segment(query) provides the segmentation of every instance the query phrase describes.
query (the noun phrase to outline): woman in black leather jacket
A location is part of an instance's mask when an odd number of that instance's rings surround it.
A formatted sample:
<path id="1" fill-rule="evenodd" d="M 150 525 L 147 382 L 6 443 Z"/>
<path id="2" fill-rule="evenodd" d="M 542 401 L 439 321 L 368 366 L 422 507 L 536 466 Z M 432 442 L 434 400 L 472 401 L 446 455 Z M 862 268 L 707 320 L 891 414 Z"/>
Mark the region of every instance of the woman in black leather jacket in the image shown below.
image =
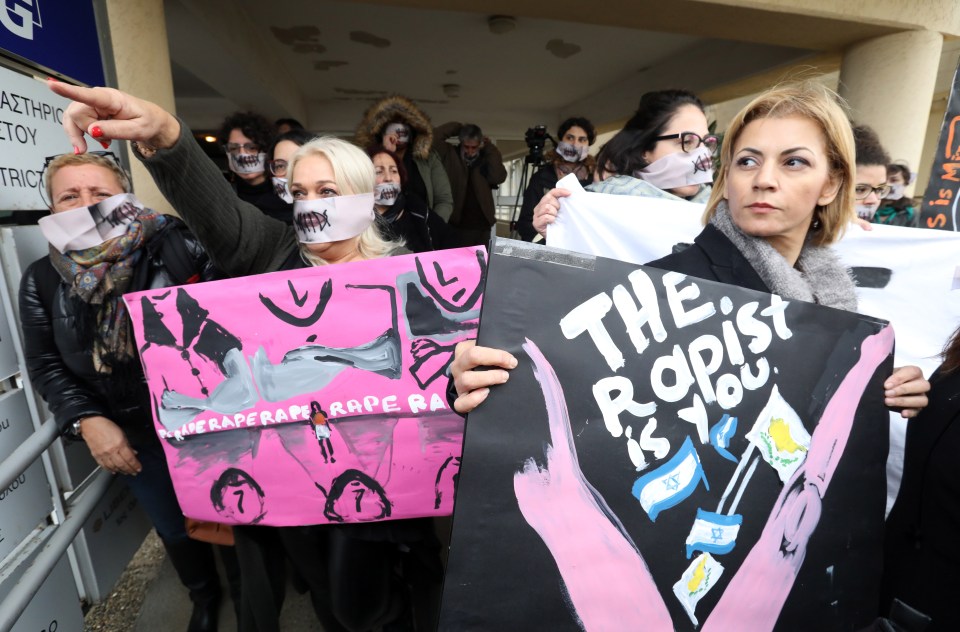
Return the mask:
<path id="1" fill-rule="evenodd" d="M 220 588 L 211 545 L 189 539 L 158 438 L 153 428 L 149 397 L 126 309 L 121 297 L 123 293 L 213 279 L 214 273 L 205 253 L 180 220 L 145 209 L 130 192 L 129 176 L 107 156 L 89 155 L 61 155 L 47 164 L 45 185 L 53 214 L 40 220 L 41 230 L 50 242 L 50 255 L 31 264 L 24 273 L 19 297 L 27 366 L 33 384 L 49 406 L 61 431 L 85 441 L 98 465 L 111 472 L 121 474 L 149 516 L 194 604 L 189 630 L 216 630 Z"/>

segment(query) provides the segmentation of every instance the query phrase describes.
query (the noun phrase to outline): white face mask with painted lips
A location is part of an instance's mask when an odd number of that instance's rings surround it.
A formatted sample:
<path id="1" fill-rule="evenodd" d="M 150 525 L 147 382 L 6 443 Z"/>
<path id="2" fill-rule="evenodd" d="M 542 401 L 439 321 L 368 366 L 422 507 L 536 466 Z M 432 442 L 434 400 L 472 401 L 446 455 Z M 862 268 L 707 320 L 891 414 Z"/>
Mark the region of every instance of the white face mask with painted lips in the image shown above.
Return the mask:
<path id="1" fill-rule="evenodd" d="M 288 179 L 274 176 L 272 179 L 275 194 L 287 203 L 291 205 L 294 201 L 292 195 L 289 190 Z"/>
<path id="2" fill-rule="evenodd" d="M 395 202 L 401 190 L 400 184 L 394 182 L 384 182 L 376 185 L 374 194 L 375 196 L 375 204 L 383 206 L 392 206 Z"/>
<path id="3" fill-rule="evenodd" d="M 106 241 L 125 234 L 129 226 L 145 208 L 132 193 L 122 193 L 108 198 L 90 207 L 83 207 L 54 213 L 40 219 L 38 223 L 42 233 L 49 243 L 61 253 L 84 250 L 98 246 Z"/>
<path id="4" fill-rule="evenodd" d="M 686 186 L 706 184 L 713 181 L 713 170 L 712 153 L 706 146 L 700 146 L 697 150 L 690 152 L 677 152 L 669 154 L 655 161 L 642 170 L 634 172 L 634 177 L 644 180 L 662 190 L 672 189 Z"/>
<path id="5" fill-rule="evenodd" d="M 346 240 L 358 236 L 373 223 L 375 215 L 373 193 L 362 194 L 294 201 L 293 223 L 299 242 L 307 244 L 327 243 Z"/>
<path id="6" fill-rule="evenodd" d="M 257 154 L 242 154 L 228 153 L 228 160 L 230 170 L 238 174 L 255 174 L 264 172 L 267 156 L 266 152 L 261 152 Z"/>
<path id="7" fill-rule="evenodd" d="M 589 152 L 589 146 L 578 146 L 562 141 L 556 145 L 556 153 L 568 162 L 575 163 L 585 160 Z"/>

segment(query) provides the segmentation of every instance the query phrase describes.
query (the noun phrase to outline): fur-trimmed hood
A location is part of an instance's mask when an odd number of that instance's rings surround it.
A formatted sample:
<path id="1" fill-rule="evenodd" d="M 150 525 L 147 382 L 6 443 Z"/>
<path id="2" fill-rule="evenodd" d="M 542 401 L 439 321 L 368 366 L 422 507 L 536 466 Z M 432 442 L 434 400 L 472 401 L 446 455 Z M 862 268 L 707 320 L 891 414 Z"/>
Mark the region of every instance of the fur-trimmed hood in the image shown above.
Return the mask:
<path id="1" fill-rule="evenodd" d="M 414 136 L 411 148 L 414 158 L 426 159 L 431 151 L 433 136 L 431 123 L 429 117 L 411 100 L 401 95 L 391 95 L 371 105 L 364 114 L 356 130 L 355 139 L 358 145 L 363 148 L 379 143 L 381 131 L 389 124 L 395 122 L 402 122 L 409 125 Z"/>

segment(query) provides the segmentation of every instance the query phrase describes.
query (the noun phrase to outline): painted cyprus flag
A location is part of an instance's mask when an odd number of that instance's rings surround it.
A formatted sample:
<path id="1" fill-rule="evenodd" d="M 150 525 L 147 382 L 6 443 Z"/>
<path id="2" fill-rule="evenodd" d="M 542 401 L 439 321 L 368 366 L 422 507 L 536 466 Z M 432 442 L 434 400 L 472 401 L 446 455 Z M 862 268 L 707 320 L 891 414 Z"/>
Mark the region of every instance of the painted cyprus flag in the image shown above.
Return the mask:
<path id="1" fill-rule="evenodd" d="M 707 490 L 709 490 L 709 485 L 705 477 L 700 460 L 691 440 L 688 435 L 678 452 L 660 467 L 639 478 L 634 484 L 632 492 L 652 521 L 656 521 L 659 512 L 677 505 L 691 495 L 702 479 Z"/>
<path id="2" fill-rule="evenodd" d="M 760 452 L 763 459 L 776 470 L 782 482 L 786 483 L 805 460 L 812 439 L 796 413 L 780 394 L 775 384 L 768 401 L 751 430 L 746 437 Z"/>
<path id="3" fill-rule="evenodd" d="M 695 612 L 696 605 L 699 601 L 718 581 L 724 570 L 723 566 L 708 553 L 703 553 L 695 559 L 681 576 L 680 580 L 673 585 L 673 591 L 695 626 L 699 625 Z"/>

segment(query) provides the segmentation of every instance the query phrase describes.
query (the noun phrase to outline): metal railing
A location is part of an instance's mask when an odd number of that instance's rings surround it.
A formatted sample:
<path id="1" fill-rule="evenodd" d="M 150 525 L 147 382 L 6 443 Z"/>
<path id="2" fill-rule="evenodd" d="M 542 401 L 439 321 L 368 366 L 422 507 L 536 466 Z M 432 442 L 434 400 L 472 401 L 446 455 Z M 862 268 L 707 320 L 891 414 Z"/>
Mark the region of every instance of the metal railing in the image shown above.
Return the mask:
<path id="1" fill-rule="evenodd" d="M 0 605 L 0 632 L 9 632 L 27 607 L 34 595 L 53 570 L 107 491 L 114 476 L 99 467 L 65 503 L 66 517 L 60 524 L 47 526 L 35 539 L 30 554 L 39 549 L 30 565 Z M 27 447 L 27 442 L 0 465 L 0 471 L 6 476 L 9 462 Z M 55 423 L 49 420 L 41 428 L 54 425 L 54 435 L 41 447 L 41 453 L 56 437 Z M 33 435 L 28 442 L 40 443 L 39 432 Z M 11 561 L 11 565 L 17 565 L 25 555 L 21 554 Z"/>

